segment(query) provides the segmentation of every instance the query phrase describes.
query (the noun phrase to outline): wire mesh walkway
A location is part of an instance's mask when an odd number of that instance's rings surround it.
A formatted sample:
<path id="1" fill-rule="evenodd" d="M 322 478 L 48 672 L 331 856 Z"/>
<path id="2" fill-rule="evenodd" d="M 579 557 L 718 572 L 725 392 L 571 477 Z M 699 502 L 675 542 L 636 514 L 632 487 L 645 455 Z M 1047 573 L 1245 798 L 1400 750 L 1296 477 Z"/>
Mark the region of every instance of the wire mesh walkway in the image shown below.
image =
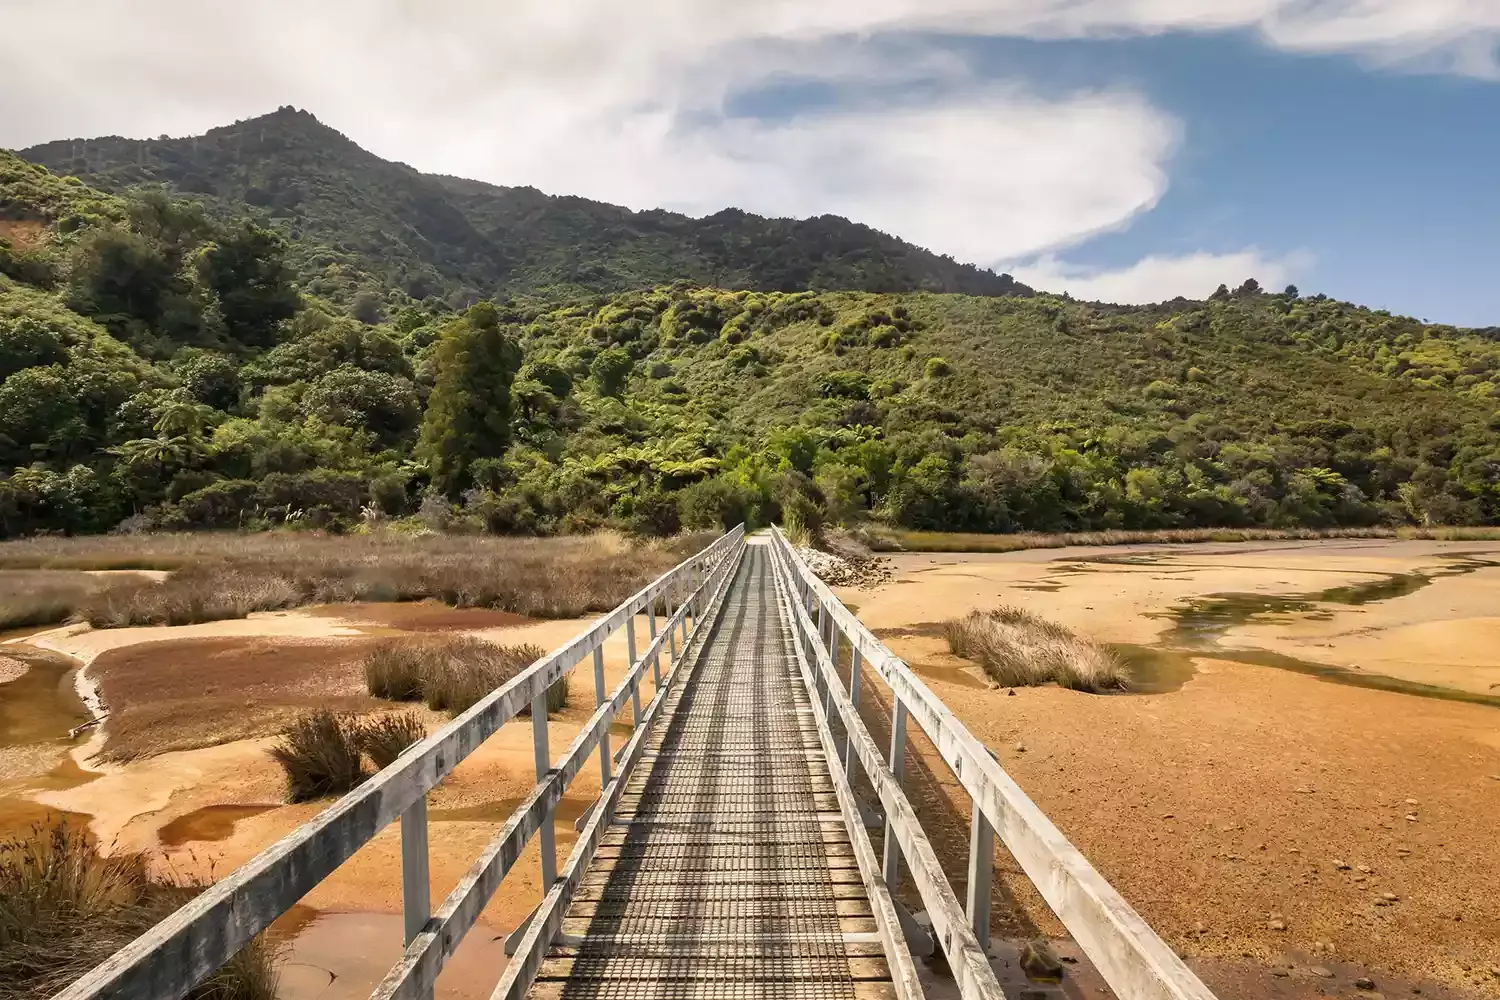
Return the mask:
<path id="1" fill-rule="evenodd" d="M 703 646 L 667 702 L 609 827 L 528 995 L 537 998 L 820 998 L 871 1000 L 895 995 L 868 898 L 839 807 L 765 545 L 751 544 Z"/>

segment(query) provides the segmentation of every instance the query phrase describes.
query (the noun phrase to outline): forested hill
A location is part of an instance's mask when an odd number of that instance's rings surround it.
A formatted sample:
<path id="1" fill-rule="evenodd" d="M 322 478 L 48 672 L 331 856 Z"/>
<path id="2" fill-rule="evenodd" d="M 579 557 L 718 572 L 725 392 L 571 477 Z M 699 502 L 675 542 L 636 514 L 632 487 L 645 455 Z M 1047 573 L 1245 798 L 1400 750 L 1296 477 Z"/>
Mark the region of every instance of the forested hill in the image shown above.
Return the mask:
<path id="1" fill-rule="evenodd" d="M 158 192 L 121 200 L 0 151 L 0 536 L 47 530 L 301 526 L 348 530 L 372 524 L 517 532 L 577 531 L 608 524 L 643 533 L 775 519 L 994 531 L 1218 526 L 1500 523 L 1500 333 L 1436 326 L 1290 290 L 1268 294 L 1251 281 L 1208 298 L 1143 307 L 1106 307 L 1049 296 L 1001 297 L 907 293 L 733 291 L 683 282 L 619 294 L 482 301 L 462 312 L 388 288 L 366 317 L 296 287 L 293 243 L 250 220 L 221 221 Z"/>
<path id="2" fill-rule="evenodd" d="M 304 290 L 345 303 L 394 287 L 416 298 L 443 297 L 453 306 L 484 297 L 551 291 L 612 293 L 685 279 L 726 288 L 764 290 L 834 289 L 897 292 L 920 290 L 987 295 L 1025 295 L 1032 291 L 1007 276 L 965 265 L 834 215 L 804 220 L 768 219 L 731 209 L 700 220 L 664 211 L 637 212 L 596 201 L 431 175 L 374 156 L 303 110 L 283 110 L 183 139 L 134 140 L 115 137 L 56 141 L 21 151 L 24 158 L 116 194 L 140 184 L 165 184 L 175 193 L 199 199 L 220 220 L 248 214 L 293 239 L 292 265 Z"/>

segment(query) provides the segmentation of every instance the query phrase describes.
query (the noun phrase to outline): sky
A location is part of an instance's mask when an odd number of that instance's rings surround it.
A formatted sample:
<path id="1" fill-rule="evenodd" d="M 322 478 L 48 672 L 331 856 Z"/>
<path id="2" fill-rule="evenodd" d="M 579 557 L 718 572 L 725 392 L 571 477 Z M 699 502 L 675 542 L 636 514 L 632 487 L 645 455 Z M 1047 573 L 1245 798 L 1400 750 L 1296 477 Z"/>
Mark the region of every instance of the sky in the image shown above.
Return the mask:
<path id="1" fill-rule="evenodd" d="M 189 135 L 291 104 L 308 110 L 374 153 L 430 171 L 701 216 L 729 206 L 774 216 L 843 215 L 961 260 L 1009 272 L 1042 289 L 1121 303 L 1201 296 L 1252 277 L 1457 326 L 1500 326 L 1500 0 L 408 0 L 0 0 L 0 146 L 14 148 L 70 137 Z"/>

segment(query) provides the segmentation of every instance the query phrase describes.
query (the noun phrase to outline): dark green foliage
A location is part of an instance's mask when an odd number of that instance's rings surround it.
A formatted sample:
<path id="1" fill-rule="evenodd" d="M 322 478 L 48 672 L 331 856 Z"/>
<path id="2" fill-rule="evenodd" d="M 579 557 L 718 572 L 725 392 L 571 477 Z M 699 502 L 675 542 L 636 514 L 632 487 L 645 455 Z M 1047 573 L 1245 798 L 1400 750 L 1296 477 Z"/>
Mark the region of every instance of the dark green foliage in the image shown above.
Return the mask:
<path id="1" fill-rule="evenodd" d="M 508 331 L 500 325 L 498 312 L 491 303 L 482 303 L 471 308 L 463 319 L 449 326 L 437 346 L 435 358 L 435 380 L 423 422 L 418 452 L 431 466 L 434 483 L 451 497 L 471 485 L 470 467 L 476 460 L 503 458 L 511 438 L 511 384 L 521 364 L 522 350 Z"/>
<path id="2" fill-rule="evenodd" d="M 217 296 L 218 309 L 230 338 L 240 344 L 261 348 L 272 346 L 277 340 L 277 324 L 295 315 L 300 299 L 292 283 L 292 273 L 285 262 L 286 242 L 279 234 L 246 222 L 223 234 L 199 255 L 197 263 L 200 278 Z"/>
<path id="3" fill-rule="evenodd" d="M 664 211 L 638 212 L 581 198 L 549 196 L 531 188 L 506 188 L 451 177 L 427 175 L 368 153 L 306 112 L 284 107 L 272 114 L 216 129 L 194 138 L 147 140 L 108 138 L 54 142 L 23 151 L 27 159 L 112 192 L 156 182 L 204 203 L 222 221 L 250 214 L 299 238 L 292 261 L 306 292 L 359 307 L 360 319 L 378 323 L 383 297 L 371 289 L 394 289 L 417 300 L 440 296 L 456 304 L 492 294 L 511 295 L 551 290 L 617 292 L 685 279 L 767 291 L 812 288 L 959 292 L 984 295 L 1030 294 L 1010 277 L 956 262 L 834 215 L 804 220 L 768 219 L 731 209 L 700 220 Z"/>
<path id="4" fill-rule="evenodd" d="M 152 193 L 67 233 L 33 220 L 12 232 L 50 260 L 79 263 L 85 247 L 120 250 L 112 265 L 67 272 L 57 290 L 0 277 L 0 470 L 0 534 L 142 528 L 317 528 L 360 531 L 393 517 L 436 530 L 533 534 L 584 532 L 606 525 L 650 535 L 778 520 L 807 534 L 872 519 L 907 528 L 988 532 L 1500 522 L 1500 334 L 1430 325 L 1313 296 L 1270 294 L 1248 282 L 1208 300 L 1113 308 L 1047 296 L 1004 298 L 954 295 L 728 291 L 685 283 L 622 294 L 481 302 L 461 314 L 384 291 L 386 321 L 369 325 L 324 302 L 305 300 L 291 316 L 267 289 L 277 242 L 249 227 L 226 230 L 200 212 Z M 81 205 L 112 202 L 26 166 L 13 187 L 66 193 Z M 143 288 L 94 280 L 139 250 L 148 265 Z M 63 303 L 84 287 L 127 311 L 88 320 Z M 197 264 L 231 244 L 248 256 L 222 259 L 217 287 Z M 275 306 L 257 321 L 221 314 L 222 301 Z M 281 590 L 251 591 L 232 606 L 283 606 Z M 40 205 L 24 218 L 50 218 Z"/>

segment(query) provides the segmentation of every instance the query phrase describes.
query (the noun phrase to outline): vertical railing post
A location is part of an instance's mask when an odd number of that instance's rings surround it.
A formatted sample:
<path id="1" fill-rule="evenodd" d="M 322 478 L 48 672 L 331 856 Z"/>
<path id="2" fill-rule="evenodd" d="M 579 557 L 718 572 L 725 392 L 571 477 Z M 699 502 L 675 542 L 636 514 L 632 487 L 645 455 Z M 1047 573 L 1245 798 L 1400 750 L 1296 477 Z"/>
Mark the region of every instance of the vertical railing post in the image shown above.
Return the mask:
<path id="1" fill-rule="evenodd" d="M 660 597 L 660 593 L 652 593 L 648 605 L 648 628 L 654 649 L 652 661 L 654 685 L 659 690 L 661 683 L 659 648 L 654 645 L 657 637 L 656 602 Z"/>
<path id="2" fill-rule="evenodd" d="M 628 660 L 629 664 L 628 673 L 632 674 L 636 671 L 637 651 L 635 628 L 635 615 L 633 611 L 631 615 L 627 620 L 626 629 Z M 640 722 L 641 709 L 640 704 L 640 682 L 638 677 L 632 688 L 633 728 L 639 727 Z"/>
<path id="3" fill-rule="evenodd" d="M 971 926 L 982 949 L 989 952 L 991 893 L 993 871 L 994 830 L 976 801 L 972 803 L 967 899 L 967 912 Z"/>
<path id="4" fill-rule="evenodd" d="M 431 914 L 427 817 L 427 801 L 425 793 L 409 806 L 401 817 L 402 891 L 404 918 L 405 943 L 409 944 L 422 930 Z"/>
<path id="5" fill-rule="evenodd" d="M 605 682 L 602 642 L 593 649 L 593 668 L 596 698 L 596 708 L 605 702 Z M 609 734 L 607 729 L 600 735 L 599 750 L 601 773 L 601 794 L 610 781 L 611 773 L 611 759 Z"/>
<path id="6" fill-rule="evenodd" d="M 669 581 L 669 600 L 667 606 L 668 619 L 666 623 L 670 656 L 669 663 L 674 665 L 678 659 L 677 644 L 677 630 L 670 617 L 675 614 L 677 607 L 677 589 L 678 579 L 675 572 Z"/>
<path id="7" fill-rule="evenodd" d="M 550 767 L 550 755 L 548 747 L 547 693 L 544 687 L 532 700 L 532 718 L 535 770 L 538 783 L 544 779 Z M 542 890 L 544 896 L 556 878 L 556 856 L 553 806 L 548 806 L 539 829 L 539 843 L 541 858 Z"/>
<path id="8" fill-rule="evenodd" d="M 891 741 L 889 767 L 898 788 L 904 787 L 904 777 L 906 750 L 906 707 L 897 694 L 894 701 L 891 725 Z M 883 864 L 884 877 L 888 890 L 894 893 L 898 884 L 900 851 L 893 824 L 887 816 L 884 839 Z"/>
<path id="9" fill-rule="evenodd" d="M 850 694 L 854 715 L 857 719 L 860 713 L 862 654 L 858 645 L 851 641 Z M 853 736 L 852 731 L 846 728 L 843 759 L 846 773 L 846 779 L 852 782 L 856 774 L 856 759 L 852 749 Z"/>

